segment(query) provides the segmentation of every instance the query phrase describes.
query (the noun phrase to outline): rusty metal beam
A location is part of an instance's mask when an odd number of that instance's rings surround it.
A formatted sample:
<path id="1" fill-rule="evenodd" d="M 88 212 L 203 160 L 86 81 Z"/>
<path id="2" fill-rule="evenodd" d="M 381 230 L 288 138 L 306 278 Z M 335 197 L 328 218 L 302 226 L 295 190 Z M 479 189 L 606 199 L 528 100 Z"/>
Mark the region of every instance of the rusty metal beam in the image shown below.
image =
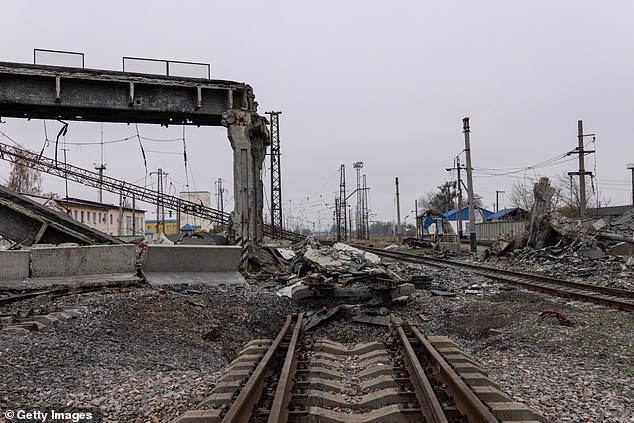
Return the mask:
<path id="1" fill-rule="evenodd" d="M 223 112 L 232 109 L 256 112 L 257 104 L 251 87 L 247 84 L 231 81 L 142 74 L 126 72 L 0 62 L 0 117 L 76 120 L 106 122 L 162 124 L 187 124 L 203 126 L 220 126 Z"/>

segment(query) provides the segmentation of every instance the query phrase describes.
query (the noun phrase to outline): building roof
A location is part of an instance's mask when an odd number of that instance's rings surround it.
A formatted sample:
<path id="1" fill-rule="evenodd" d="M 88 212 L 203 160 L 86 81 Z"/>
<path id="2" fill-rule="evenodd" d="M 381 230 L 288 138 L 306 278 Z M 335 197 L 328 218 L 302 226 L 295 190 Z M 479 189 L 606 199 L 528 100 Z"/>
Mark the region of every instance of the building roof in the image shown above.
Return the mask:
<path id="1" fill-rule="evenodd" d="M 488 219 L 492 220 L 499 219 L 504 216 L 511 213 L 515 212 L 517 210 L 524 210 L 517 207 L 513 207 L 511 208 L 507 208 L 499 211 L 489 216 Z"/>
<path id="2" fill-rule="evenodd" d="M 452 221 L 457 220 L 458 214 L 458 209 L 452 209 L 440 215 L 444 220 Z M 481 207 L 475 207 L 474 210 L 480 212 L 485 220 L 489 218 L 492 214 L 494 213 L 490 211 Z M 469 210 L 468 206 L 464 206 L 461 210 L 461 214 L 462 220 L 469 220 Z"/>
<path id="3" fill-rule="evenodd" d="M 424 216 L 423 226 L 426 230 L 433 223 L 438 219 L 449 221 L 457 221 L 458 212 L 456 208 L 436 216 Z M 485 220 L 489 219 L 493 212 L 477 206 L 474 210 L 477 212 L 480 212 Z M 469 221 L 469 209 L 467 205 L 461 209 L 462 213 L 462 221 Z"/>

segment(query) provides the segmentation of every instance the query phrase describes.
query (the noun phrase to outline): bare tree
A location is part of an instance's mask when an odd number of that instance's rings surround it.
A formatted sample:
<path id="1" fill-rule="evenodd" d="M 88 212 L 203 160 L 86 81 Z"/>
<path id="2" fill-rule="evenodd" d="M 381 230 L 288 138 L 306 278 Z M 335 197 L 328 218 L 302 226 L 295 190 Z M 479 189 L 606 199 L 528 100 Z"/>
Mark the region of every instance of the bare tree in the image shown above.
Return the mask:
<path id="1" fill-rule="evenodd" d="M 579 216 L 580 200 L 580 190 L 578 177 L 571 177 L 565 172 L 554 178 L 554 185 L 557 190 L 554 200 L 558 210 L 564 215 L 568 217 L 575 217 Z M 607 206 L 612 201 L 608 198 L 603 198 L 593 180 L 591 178 L 590 183 L 587 187 L 586 200 L 586 208 L 601 207 Z"/>
<path id="2" fill-rule="evenodd" d="M 36 156 L 36 154 L 28 150 L 14 147 L 18 153 L 18 158 L 12 163 L 7 187 L 15 191 L 26 194 L 37 194 L 41 193 L 41 175 L 39 171 L 28 167 L 27 162 L 28 164 L 27 158 Z"/>
<path id="3" fill-rule="evenodd" d="M 434 213 L 441 213 L 458 208 L 458 196 L 457 187 L 455 182 L 445 182 L 444 184 L 437 187 L 439 191 L 432 191 L 423 195 L 418 198 L 419 207 L 423 210 L 430 211 Z M 474 196 L 474 203 L 476 207 L 482 207 L 482 197 L 476 193 Z M 463 195 L 463 207 L 467 205 L 467 196 L 465 192 Z"/>
<path id="4" fill-rule="evenodd" d="M 512 185 L 512 190 L 509 198 L 512 206 L 529 211 L 532 209 L 534 202 L 533 187 L 535 180 L 525 179 L 521 181 L 515 180 Z"/>

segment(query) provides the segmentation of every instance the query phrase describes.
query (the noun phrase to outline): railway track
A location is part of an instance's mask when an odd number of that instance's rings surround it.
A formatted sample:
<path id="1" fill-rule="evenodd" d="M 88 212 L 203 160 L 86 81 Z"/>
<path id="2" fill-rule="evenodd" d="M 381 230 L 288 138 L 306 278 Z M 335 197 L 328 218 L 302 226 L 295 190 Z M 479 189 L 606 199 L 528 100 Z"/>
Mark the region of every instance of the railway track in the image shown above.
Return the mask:
<path id="1" fill-rule="evenodd" d="M 430 257 L 425 257 L 404 253 L 384 250 L 376 248 L 357 246 L 357 247 L 384 257 L 407 262 L 445 268 L 450 267 L 467 269 L 476 274 L 501 282 L 521 286 L 528 289 L 587 302 L 605 305 L 627 311 L 634 311 L 634 291 L 593 285 L 574 281 L 527 273 L 516 272 L 480 265 Z"/>
<path id="2" fill-rule="evenodd" d="M 187 411 L 172 423 L 261 422 L 420 422 L 435 423 L 544 422 L 543 417 L 504 395 L 471 358 L 465 355 L 446 337 L 425 337 L 416 326 L 393 317 L 393 331 L 388 341 L 372 342 L 348 346 L 322 339 L 314 339 L 305 335 L 303 329 L 303 313 L 289 315 L 283 328 L 274 340 L 255 340 L 246 345 L 219 380 L 210 395 L 194 410 Z"/>

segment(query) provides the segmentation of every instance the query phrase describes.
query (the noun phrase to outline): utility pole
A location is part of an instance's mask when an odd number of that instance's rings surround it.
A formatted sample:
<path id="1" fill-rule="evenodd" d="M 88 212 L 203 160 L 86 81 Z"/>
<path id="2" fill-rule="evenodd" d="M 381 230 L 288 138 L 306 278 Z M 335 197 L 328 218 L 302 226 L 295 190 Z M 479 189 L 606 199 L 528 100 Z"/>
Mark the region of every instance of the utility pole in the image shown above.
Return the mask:
<path id="1" fill-rule="evenodd" d="M 119 206 L 118 227 L 118 236 L 123 236 L 124 234 L 124 226 L 123 205 L 124 199 L 123 194 L 120 190 L 119 201 Z"/>
<path id="2" fill-rule="evenodd" d="M 465 138 L 465 151 L 466 155 L 467 177 L 468 194 L 469 214 L 470 251 L 473 253 L 477 253 L 477 244 L 475 226 L 474 201 L 474 197 L 472 175 L 471 153 L 470 148 L 470 133 L 469 118 L 466 116 L 463 120 L 463 130 Z"/>
<path id="3" fill-rule="evenodd" d="M 419 239 L 419 229 L 418 210 L 418 203 L 416 198 L 415 203 L 415 222 L 416 234 L 416 238 Z"/>
<path id="4" fill-rule="evenodd" d="M 580 218 L 585 217 L 586 211 L 586 203 L 585 180 L 585 159 L 584 154 L 583 125 L 582 120 L 578 120 L 578 140 L 579 162 L 579 171 L 580 199 Z"/>
<path id="5" fill-rule="evenodd" d="M 362 239 L 364 238 L 362 229 L 363 225 L 362 221 L 363 207 L 363 193 L 361 185 L 361 170 L 363 167 L 363 162 L 360 161 L 353 164 L 354 169 L 356 169 L 357 183 L 357 195 L 356 220 L 356 229 L 357 239 Z"/>
<path id="6" fill-rule="evenodd" d="M 499 211 L 499 194 L 501 193 L 505 193 L 505 191 L 501 190 L 496 190 L 496 205 L 495 210 L 497 214 Z"/>
<path id="7" fill-rule="evenodd" d="M 579 168 L 578 172 L 568 172 L 568 176 L 579 175 L 579 217 L 582 218 L 586 216 L 586 192 L 585 175 L 589 175 L 592 176 L 592 172 L 585 171 L 585 155 L 596 152 L 593 150 L 584 150 L 584 137 L 589 136 L 595 137 L 595 134 L 583 134 L 583 124 L 582 120 L 578 120 L 578 147 L 566 155 L 579 154 Z"/>
<path id="8" fill-rule="evenodd" d="M 367 192 L 368 190 L 366 180 L 366 176 L 364 173 L 362 180 L 363 197 L 362 198 L 362 207 L 363 213 L 362 217 L 363 227 L 363 231 L 364 239 L 369 239 L 369 223 L 368 197 Z"/>
<path id="9" fill-rule="evenodd" d="M 223 196 L 224 190 L 222 182 L 223 182 L 222 178 L 218 178 L 218 179 L 215 184 L 216 184 L 216 193 L 217 205 L 217 209 L 220 210 L 221 214 L 224 214 L 224 201 Z M 220 225 L 222 225 L 221 221 L 216 222 Z"/>
<path id="10" fill-rule="evenodd" d="M 628 163 L 626 168 L 632 170 L 632 207 L 634 207 L 634 163 Z"/>
<path id="11" fill-rule="evenodd" d="M 395 178 L 396 194 L 397 218 L 397 230 L 396 228 L 398 242 L 401 243 L 401 230 L 400 213 L 400 209 L 399 188 L 399 182 L 398 177 Z"/>
<path id="12" fill-rule="evenodd" d="M 156 229 L 156 233 L 163 233 L 165 228 L 165 213 L 164 209 L 163 188 L 163 177 L 168 175 L 168 173 L 164 173 L 160 167 L 157 172 L 152 172 L 151 174 L 156 173 L 158 178 L 157 185 L 157 201 L 156 205 L 157 207 L 156 211 L 157 217 Z"/>
<path id="13" fill-rule="evenodd" d="M 272 236 L 274 239 L 281 238 L 283 227 L 282 205 L 281 182 L 281 160 L 279 130 L 279 115 L 283 112 L 279 111 L 275 112 L 266 112 L 270 117 L 271 165 L 271 222 Z"/>
<path id="14" fill-rule="evenodd" d="M 100 142 L 100 164 L 98 165 L 95 164 L 95 168 L 99 173 L 99 202 L 103 204 L 103 173 L 105 169 L 106 171 L 106 166 L 103 162 L 103 155 L 104 155 L 103 151 L 104 147 L 103 134 L 103 124 L 102 122 L 101 127 L 100 135 L 101 133 Z"/>
<path id="15" fill-rule="evenodd" d="M 132 198 L 132 235 L 135 236 L 136 236 L 136 206 L 135 197 L 133 193 Z"/>
<path id="16" fill-rule="evenodd" d="M 342 240 L 346 242 L 347 238 L 348 231 L 347 224 L 348 226 L 347 217 L 347 198 L 346 193 L 345 170 L 345 166 L 343 163 L 340 168 L 340 186 L 339 199 L 338 206 L 339 204 L 338 225 L 338 233 L 337 240 L 340 241 Z"/>
<path id="17" fill-rule="evenodd" d="M 463 235 L 462 212 L 463 203 L 462 192 L 462 188 L 463 182 L 461 178 L 461 170 L 466 169 L 466 168 L 461 166 L 459 157 L 455 157 L 455 162 L 456 166 L 452 168 L 446 168 L 447 171 L 457 170 L 458 201 L 457 208 L 457 213 L 458 239 L 460 240 Z"/>

